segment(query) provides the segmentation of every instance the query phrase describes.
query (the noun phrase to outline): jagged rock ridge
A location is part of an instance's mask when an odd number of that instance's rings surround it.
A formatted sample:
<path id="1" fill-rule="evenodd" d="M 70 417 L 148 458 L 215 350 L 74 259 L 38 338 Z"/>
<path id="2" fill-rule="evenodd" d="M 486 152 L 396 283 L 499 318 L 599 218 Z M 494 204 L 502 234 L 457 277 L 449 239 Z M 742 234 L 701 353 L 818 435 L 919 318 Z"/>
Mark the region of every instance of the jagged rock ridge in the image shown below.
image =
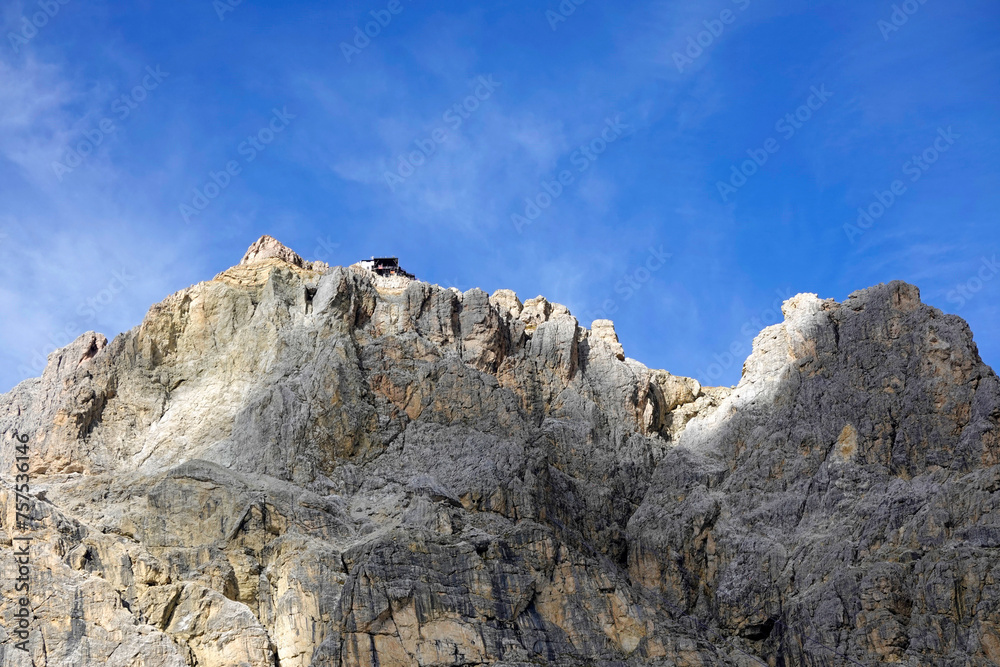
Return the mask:
<path id="1" fill-rule="evenodd" d="M 566 308 L 540 297 L 523 303 L 511 292 L 456 291 L 415 281 L 382 289 L 367 271 L 309 263 L 270 237 L 262 238 L 239 265 L 154 305 L 141 325 L 111 341 L 91 332 L 51 356 L 45 373 L 0 398 L 3 461 L 14 460 L 12 430 L 31 435 L 32 621 L 27 653 L 13 647 L 14 576 L 2 578 L 0 663 L 14 665 L 576 665 L 838 665 L 842 664 L 987 665 L 1000 663 L 1000 615 L 994 570 L 1000 539 L 996 494 L 1000 486 L 1000 391 L 995 373 L 981 362 L 966 323 L 920 303 L 916 288 L 897 282 L 856 293 L 842 304 L 803 294 L 785 303 L 785 321 L 758 335 L 738 388 L 709 388 L 626 358 L 610 321 L 583 328 Z M 5 573 L 16 572 L 11 466 L 0 476 L 0 558 Z"/>

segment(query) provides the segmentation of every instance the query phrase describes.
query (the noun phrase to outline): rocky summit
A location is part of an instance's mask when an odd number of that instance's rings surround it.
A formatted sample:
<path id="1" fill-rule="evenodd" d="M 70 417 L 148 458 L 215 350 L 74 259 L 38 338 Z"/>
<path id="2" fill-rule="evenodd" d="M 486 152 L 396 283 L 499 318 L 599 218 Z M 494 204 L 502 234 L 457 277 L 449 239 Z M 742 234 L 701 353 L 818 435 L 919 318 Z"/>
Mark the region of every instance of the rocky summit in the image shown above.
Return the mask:
<path id="1" fill-rule="evenodd" d="M 1000 389 L 996 374 L 981 361 L 966 322 L 922 303 L 917 288 L 898 282 L 859 291 L 840 303 L 804 293 L 784 303 L 784 321 L 759 333 L 736 388 L 713 388 L 628 359 L 609 320 L 583 327 L 567 308 L 540 297 L 522 302 L 512 291 L 459 291 L 408 279 L 388 289 L 367 269 L 308 262 L 272 238 L 252 245 L 241 264 L 155 304 L 140 325 L 110 341 L 93 331 L 50 355 L 45 372 L 0 397 L 0 564 L 0 664 L 7 666 L 206 667 L 586 666 L 817 666 L 889 664 L 979 667 L 1000 664 Z"/>

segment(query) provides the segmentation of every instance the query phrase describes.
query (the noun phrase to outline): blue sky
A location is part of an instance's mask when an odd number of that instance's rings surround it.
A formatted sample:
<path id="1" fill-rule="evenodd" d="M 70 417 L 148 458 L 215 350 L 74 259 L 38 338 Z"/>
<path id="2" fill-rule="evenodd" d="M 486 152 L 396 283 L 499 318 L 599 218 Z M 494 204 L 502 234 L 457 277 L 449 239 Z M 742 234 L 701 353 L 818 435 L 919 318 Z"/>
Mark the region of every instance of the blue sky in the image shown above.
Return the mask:
<path id="1" fill-rule="evenodd" d="M 735 384 L 755 333 L 780 319 L 774 304 L 799 291 L 842 300 L 854 290 L 897 278 L 919 285 L 925 301 L 969 320 L 984 360 L 1000 365 L 997 211 L 1000 207 L 1000 6 L 991 1 L 868 3 L 742 0 L 613 3 L 602 0 L 551 2 L 276 2 L 213 0 L 118 3 L 46 0 L 2 4 L 0 56 L 0 392 L 41 371 L 45 354 L 88 329 L 112 336 L 139 323 L 151 303 L 237 263 L 249 243 L 270 233 L 308 258 L 344 265 L 372 255 L 394 254 L 422 279 L 463 289 L 513 288 L 524 300 L 540 294 L 568 306 L 585 324 L 604 314 L 614 320 L 628 357 L 710 384 Z"/>

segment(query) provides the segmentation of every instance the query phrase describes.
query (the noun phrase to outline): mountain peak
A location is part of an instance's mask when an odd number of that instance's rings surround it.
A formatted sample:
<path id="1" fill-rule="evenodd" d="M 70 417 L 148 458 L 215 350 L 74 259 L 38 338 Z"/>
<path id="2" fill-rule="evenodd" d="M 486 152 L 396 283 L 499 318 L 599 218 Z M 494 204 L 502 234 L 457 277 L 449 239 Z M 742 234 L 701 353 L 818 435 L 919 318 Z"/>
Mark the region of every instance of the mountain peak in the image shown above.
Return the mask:
<path id="1" fill-rule="evenodd" d="M 306 262 L 302 257 L 276 239 L 268 235 L 264 235 L 249 247 L 239 265 L 246 265 L 256 263 L 271 258 L 277 258 L 299 267 L 306 267 Z"/>

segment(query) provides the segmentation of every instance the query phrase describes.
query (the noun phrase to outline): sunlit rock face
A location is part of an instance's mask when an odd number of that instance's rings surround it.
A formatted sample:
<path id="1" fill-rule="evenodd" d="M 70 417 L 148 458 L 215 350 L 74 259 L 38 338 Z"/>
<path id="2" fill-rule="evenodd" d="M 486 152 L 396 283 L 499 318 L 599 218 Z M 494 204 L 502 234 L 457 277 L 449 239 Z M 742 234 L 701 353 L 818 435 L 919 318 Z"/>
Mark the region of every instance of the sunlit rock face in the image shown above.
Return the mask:
<path id="1" fill-rule="evenodd" d="M 461 292 L 409 279 L 388 286 L 367 270 L 309 262 L 268 236 L 253 244 L 241 264 L 152 306 L 141 325 L 111 341 L 93 332 L 51 355 L 45 373 L 0 398 L 3 467 L 0 471 L 0 665 L 216 666 L 575 665 L 992 665 L 1000 663 L 1000 592 L 993 568 L 1000 563 L 1000 391 L 995 374 L 981 362 L 966 323 L 922 304 L 915 287 L 896 282 L 856 293 L 842 304 L 803 294 L 785 302 L 785 321 L 760 333 L 737 388 L 711 388 L 628 359 L 609 320 L 584 329 L 566 308 L 540 297 L 523 302 L 510 290 Z M 29 435 L 28 526 L 16 526 L 16 432 Z M 30 537 L 30 620 L 23 639 L 17 632 L 20 537 Z"/>

